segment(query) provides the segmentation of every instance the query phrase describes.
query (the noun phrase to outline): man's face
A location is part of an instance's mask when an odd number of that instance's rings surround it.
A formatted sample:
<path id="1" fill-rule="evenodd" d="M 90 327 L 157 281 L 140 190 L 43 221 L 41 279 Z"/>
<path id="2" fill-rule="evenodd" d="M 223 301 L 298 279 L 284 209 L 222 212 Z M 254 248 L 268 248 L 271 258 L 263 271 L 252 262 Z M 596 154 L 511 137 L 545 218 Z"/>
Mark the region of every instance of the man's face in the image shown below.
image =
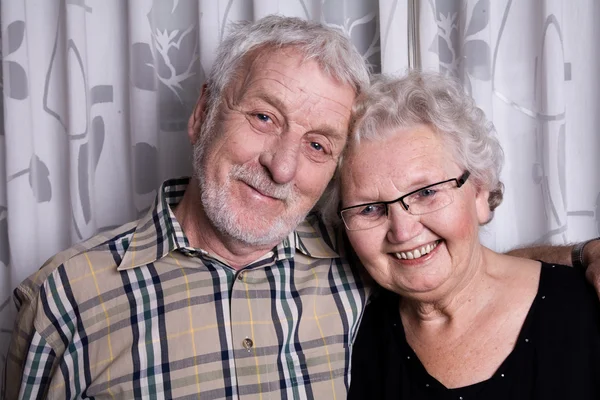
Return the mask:
<path id="1" fill-rule="evenodd" d="M 202 149 L 201 139 L 195 143 L 195 172 L 200 184 L 203 208 L 209 220 L 220 233 L 249 245 L 274 245 L 293 230 L 311 209 L 324 191 L 336 168 L 338 159 L 346 143 L 351 109 L 355 94 L 352 86 L 341 84 L 323 73 L 315 61 L 302 61 L 303 56 L 291 47 L 263 52 L 247 65 L 246 73 L 241 73 L 224 93 L 220 108 L 216 110 L 212 132 L 203 132 L 210 137 Z"/>

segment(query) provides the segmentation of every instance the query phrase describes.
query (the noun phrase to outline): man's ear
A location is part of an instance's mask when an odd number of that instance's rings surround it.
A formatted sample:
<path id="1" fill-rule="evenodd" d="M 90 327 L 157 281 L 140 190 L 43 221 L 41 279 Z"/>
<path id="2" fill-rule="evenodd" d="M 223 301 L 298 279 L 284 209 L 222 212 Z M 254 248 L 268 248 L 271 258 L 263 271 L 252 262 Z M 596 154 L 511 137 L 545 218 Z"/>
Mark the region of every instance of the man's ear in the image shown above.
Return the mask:
<path id="1" fill-rule="evenodd" d="M 207 84 L 205 83 L 202 87 L 202 91 L 199 97 L 192 113 L 188 121 L 188 134 L 191 144 L 194 145 L 198 139 L 200 132 L 203 121 L 204 122 L 206 115 L 207 99 L 208 95 Z"/>

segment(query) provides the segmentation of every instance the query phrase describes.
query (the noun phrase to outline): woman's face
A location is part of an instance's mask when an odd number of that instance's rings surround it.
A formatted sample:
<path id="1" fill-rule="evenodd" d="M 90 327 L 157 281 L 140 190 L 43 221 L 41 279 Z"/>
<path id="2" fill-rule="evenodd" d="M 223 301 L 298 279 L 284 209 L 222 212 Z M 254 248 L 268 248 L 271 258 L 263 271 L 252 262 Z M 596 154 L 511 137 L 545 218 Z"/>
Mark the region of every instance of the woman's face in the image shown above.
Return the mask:
<path id="1" fill-rule="evenodd" d="M 450 189 L 453 199 L 452 203 L 439 210 L 424 215 L 412 215 L 403 209 L 399 202 L 389 205 L 387 221 L 377 227 L 361 230 L 346 230 L 354 249 L 368 271 L 379 284 L 388 289 L 409 297 L 434 299 L 454 289 L 464 281 L 477 266 L 480 249 L 478 237 L 478 227 L 489 219 L 488 192 L 477 190 L 470 180 L 460 188 L 454 186 Z M 403 195 L 431 184 L 461 176 L 464 171 L 456 163 L 447 145 L 426 125 L 418 125 L 413 128 L 395 131 L 387 139 L 370 142 L 365 141 L 353 149 L 345 160 L 342 172 L 342 208 L 365 203 L 394 200 Z"/>

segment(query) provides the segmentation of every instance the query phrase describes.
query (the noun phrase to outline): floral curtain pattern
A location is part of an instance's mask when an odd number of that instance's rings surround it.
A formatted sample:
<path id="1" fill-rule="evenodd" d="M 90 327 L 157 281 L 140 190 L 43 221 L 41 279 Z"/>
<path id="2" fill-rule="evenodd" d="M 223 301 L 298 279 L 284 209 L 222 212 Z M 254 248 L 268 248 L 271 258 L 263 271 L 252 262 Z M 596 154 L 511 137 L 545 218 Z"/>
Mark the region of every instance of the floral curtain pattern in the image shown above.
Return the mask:
<path id="1" fill-rule="evenodd" d="M 592 72 L 599 62 L 599 54 L 593 44 L 598 35 L 596 24 L 600 8 L 595 2 L 534 1 L 490 0 L 459 1 L 455 0 L 421 1 L 420 28 L 422 68 L 437 70 L 458 77 L 494 125 L 504 149 L 506 160 L 502 178 L 506 186 L 505 198 L 492 223 L 482 231 L 482 241 L 499 251 L 531 243 L 567 243 L 598 235 L 600 223 L 600 185 L 597 153 L 600 146 L 600 137 L 596 134 L 599 79 Z"/>
<path id="2" fill-rule="evenodd" d="M 481 235 L 485 243 L 498 250 L 533 242 L 562 243 L 597 236 L 600 229 L 600 138 L 596 133 L 600 100 L 598 70 L 600 58 L 594 44 L 599 35 L 600 6 L 595 1 L 539 0 L 518 1 L 506 0 L 247 0 L 3 0 L 0 6 L 2 89 L 0 116 L 0 342 L 0 363 L 2 367 L 16 311 L 10 295 L 15 286 L 55 253 L 98 232 L 137 218 L 151 203 L 162 180 L 190 173 L 191 151 L 185 130 L 187 119 L 214 58 L 214 52 L 232 20 L 255 19 L 273 13 L 326 22 L 344 29 L 375 72 L 402 73 L 409 65 L 408 29 L 416 23 L 420 66 L 458 76 L 495 125 L 507 156 L 503 177 L 507 187 L 504 203 Z M 408 15 L 409 6 L 419 9 L 416 21 Z"/>

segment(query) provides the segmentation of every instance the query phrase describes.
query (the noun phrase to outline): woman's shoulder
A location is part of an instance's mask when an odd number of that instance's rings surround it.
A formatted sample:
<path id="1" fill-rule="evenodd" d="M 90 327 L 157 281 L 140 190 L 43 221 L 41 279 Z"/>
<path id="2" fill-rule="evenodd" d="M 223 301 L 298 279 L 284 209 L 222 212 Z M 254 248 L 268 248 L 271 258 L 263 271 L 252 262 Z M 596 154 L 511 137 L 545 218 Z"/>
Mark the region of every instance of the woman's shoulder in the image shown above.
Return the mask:
<path id="1" fill-rule="evenodd" d="M 570 359 L 580 360 L 587 354 L 593 353 L 600 363 L 600 303 L 592 286 L 587 282 L 583 272 L 564 265 L 542 263 L 538 293 L 532 310 L 531 323 L 532 335 L 538 339 L 539 344 L 544 347 L 556 349 L 552 352 L 563 354 L 565 360 Z"/>
<path id="2" fill-rule="evenodd" d="M 382 397 L 385 382 L 390 373 L 390 369 L 399 368 L 398 355 L 402 333 L 398 309 L 399 296 L 380 287 L 376 287 L 365 310 L 356 339 L 352 345 L 351 378 L 351 384 L 348 399 L 362 399 L 368 397 L 377 399 Z"/>
<path id="3" fill-rule="evenodd" d="M 587 281 L 585 275 L 582 271 L 564 265 L 545 263 L 542 262 L 538 295 L 539 299 L 546 300 L 551 305 L 555 312 L 562 310 L 566 313 L 576 310 L 578 315 L 585 311 L 595 312 L 598 318 L 600 318 L 600 305 L 597 295 L 593 288 Z"/>
<path id="4" fill-rule="evenodd" d="M 515 298 L 526 292 L 528 298 L 533 298 L 533 303 L 529 313 L 532 314 L 530 320 L 537 326 L 542 326 L 544 330 L 552 326 L 557 331 L 569 331 L 568 325 L 577 326 L 583 329 L 589 328 L 600 329 L 600 303 L 594 289 L 587 281 L 583 272 L 568 266 L 524 259 L 515 257 L 506 256 L 499 259 L 503 264 L 500 268 L 506 292 Z M 510 305 L 510 299 L 503 299 Z"/>
<path id="5" fill-rule="evenodd" d="M 400 296 L 377 285 L 375 285 L 367 303 L 361 323 L 361 326 L 376 326 L 376 329 L 380 329 L 378 325 L 389 322 L 390 318 L 390 315 L 397 315 Z"/>
<path id="6" fill-rule="evenodd" d="M 371 352 L 377 349 L 394 338 L 394 329 L 401 325 L 401 321 L 399 316 L 398 305 L 400 297 L 394 293 L 377 286 L 370 297 L 360 322 L 360 326 L 353 346 L 367 352 L 371 357 Z"/>
<path id="7" fill-rule="evenodd" d="M 599 389 L 597 378 L 600 373 L 600 304 L 593 288 L 586 280 L 583 272 L 568 266 L 542 263 L 539 290 L 534 308 L 530 332 L 536 349 L 539 376 L 545 376 L 553 382 L 543 384 L 552 388 L 559 388 L 563 385 L 576 386 L 585 393 L 593 387 L 595 391 Z M 592 398 L 575 395 L 571 398 Z"/>
<path id="8" fill-rule="evenodd" d="M 595 300 L 591 303 L 598 303 L 598 299 L 595 295 L 594 289 L 587 281 L 583 271 L 564 265 L 541 262 L 541 269 L 539 291 L 546 291 L 548 294 L 555 293 L 562 296 L 567 295 L 571 296 L 573 301 L 580 300 Z"/>

